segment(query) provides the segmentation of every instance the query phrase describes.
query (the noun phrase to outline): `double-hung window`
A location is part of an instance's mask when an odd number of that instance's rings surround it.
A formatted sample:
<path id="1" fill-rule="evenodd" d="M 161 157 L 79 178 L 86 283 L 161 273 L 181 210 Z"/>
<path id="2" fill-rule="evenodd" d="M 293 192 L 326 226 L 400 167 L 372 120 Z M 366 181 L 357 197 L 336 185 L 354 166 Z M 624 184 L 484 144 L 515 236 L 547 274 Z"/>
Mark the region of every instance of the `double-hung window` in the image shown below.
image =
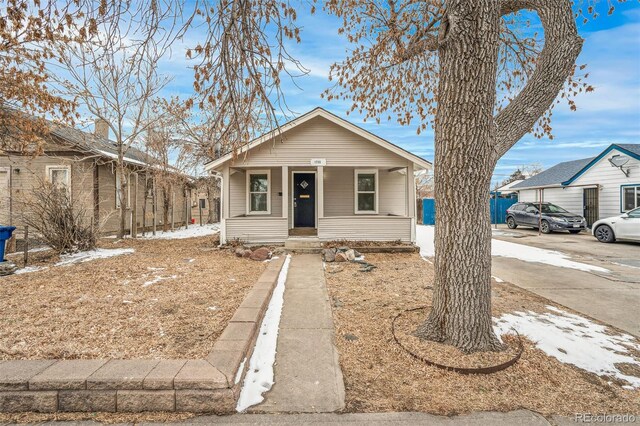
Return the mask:
<path id="1" fill-rule="evenodd" d="M 378 214 L 378 169 L 355 169 L 355 214 Z"/>
<path id="2" fill-rule="evenodd" d="M 625 212 L 632 210 L 640 206 L 640 184 L 636 185 L 624 186 L 622 188 L 622 210 Z"/>
<path id="3" fill-rule="evenodd" d="M 270 176 L 270 170 L 249 170 L 247 173 L 247 187 L 248 191 L 247 196 L 247 214 L 270 214 L 271 210 L 271 197 L 270 191 L 271 187 Z"/>
<path id="4" fill-rule="evenodd" d="M 71 174 L 69 166 L 46 166 L 47 179 L 56 189 L 67 191 L 68 194 L 70 194 L 70 184 Z"/>

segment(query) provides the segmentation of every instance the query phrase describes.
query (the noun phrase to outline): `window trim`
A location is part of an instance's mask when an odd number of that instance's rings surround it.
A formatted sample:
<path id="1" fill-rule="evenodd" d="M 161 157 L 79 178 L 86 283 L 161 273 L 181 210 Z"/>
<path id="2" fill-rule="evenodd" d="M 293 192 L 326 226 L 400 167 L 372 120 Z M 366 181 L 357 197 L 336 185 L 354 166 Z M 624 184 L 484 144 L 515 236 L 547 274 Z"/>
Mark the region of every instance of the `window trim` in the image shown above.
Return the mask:
<path id="1" fill-rule="evenodd" d="M 640 204 L 637 203 L 638 197 L 639 192 L 640 194 L 640 183 L 635 183 L 637 184 L 629 184 L 621 185 L 620 188 L 620 211 L 622 214 L 640 207 Z M 627 210 L 624 209 L 624 197 L 625 189 L 627 188 L 635 188 L 635 201 L 634 199 L 635 206 L 634 208 Z"/>
<path id="2" fill-rule="evenodd" d="M 247 170 L 246 175 L 246 215 L 271 215 L 271 169 L 257 169 L 255 170 Z M 251 193 L 250 183 L 251 175 L 259 175 L 262 174 L 267 174 L 267 211 L 251 211 Z M 255 193 L 265 193 L 263 192 L 252 192 Z"/>
<path id="3" fill-rule="evenodd" d="M 379 173 L 378 169 L 354 169 L 354 214 L 359 215 L 377 215 L 379 211 Z M 374 210 L 358 210 L 358 195 L 361 193 L 372 193 L 372 191 L 358 191 L 358 176 L 361 174 L 374 174 L 375 176 L 374 201 Z"/>
<path id="4" fill-rule="evenodd" d="M 70 198 L 72 192 L 71 189 L 71 182 L 72 178 L 71 173 L 71 165 L 45 165 L 46 182 L 53 184 L 52 179 L 51 172 L 55 170 L 63 170 L 67 171 L 68 180 L 66 186 L 67 192 Z"/>

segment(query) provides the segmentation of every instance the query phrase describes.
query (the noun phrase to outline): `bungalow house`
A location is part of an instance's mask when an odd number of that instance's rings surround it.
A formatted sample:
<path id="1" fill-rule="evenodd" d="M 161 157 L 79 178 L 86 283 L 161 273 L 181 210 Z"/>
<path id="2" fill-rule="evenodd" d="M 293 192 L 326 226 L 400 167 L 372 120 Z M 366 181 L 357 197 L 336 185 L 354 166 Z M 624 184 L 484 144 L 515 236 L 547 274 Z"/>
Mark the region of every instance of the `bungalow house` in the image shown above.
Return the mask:
<path id="1" fill-rule="evenodd" d="M 596 157 L 587 158 L 560 163 L 542 172 L 511 187 L 511 190 L 518 190 L 519 201 L 548 202 L 559 205 L 569 211 L 585 217 L 589 226 L 599 219 L 617 215 L 640 206 L 640 144 L 612 144 Z"/>
<path id="2" fill-rule="evenodd" d="M 93 219 L 103 233 L 116 233 L 119 226 L 119 211 L 124 208 L 126 216 L 126 230 L 130 233 L 140 232 L 143 226 L 151 227 L 153 217 L 152 208 L 153 166 L 153 159 L 145 153 L 132 147 L 127 150 L 124 157 L 127 173 L 127 191 L 124 197 L 118 197 L 120 187 L 114 161 L 117 157 L 117 149 L 108 136 L 108 125 L 98 121 L 93 134 L 70 127 L 49 122 L 42 154 L 34 157 L 8 148 L 0 151 L 0 225 L 20 226 L 28 208 L 25 201 L 33 189 L 44 182 L 52 182 L 67 188 L 75 205 L 81 206 L 89 220 Z M 169 198 L 174 207 L 168 219 L 175 224 L 182 224 L 191 217 L 190 188 L 182 184 L 174 186 Z M 156 215 L 158 228 L 163 225 L 162 208 L 163 204 L 162 197 L 158 189 Z M 120 202 L 121 198 L 125 199 L 124 206 Z"/>
<path id="3" fill-rule="evenodd" d="M 363 240 L 415 242 L 416 210 L 416 191 L 414 172 L 432 168 L 431 163 L 321 108 L 317 108 L 281 126 L 281 133 L 270 132 L 247 143 L 235 154 L 229 153 L 205 165 L 206 171 L 222 178 L 222 198 L 221 243 L 236 239 L 250 243 L 282 243 L 300 241 L 300 237 L 312 245 L 331 240 Z"/>

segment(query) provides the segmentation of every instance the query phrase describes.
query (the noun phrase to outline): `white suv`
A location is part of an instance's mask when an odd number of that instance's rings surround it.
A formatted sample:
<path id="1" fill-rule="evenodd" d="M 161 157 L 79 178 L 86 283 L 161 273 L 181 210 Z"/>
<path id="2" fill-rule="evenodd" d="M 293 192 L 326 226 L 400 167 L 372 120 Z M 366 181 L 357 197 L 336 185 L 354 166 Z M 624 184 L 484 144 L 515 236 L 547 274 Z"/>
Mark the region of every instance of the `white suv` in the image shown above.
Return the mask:
<path id="1" fill-rule="evenodd" d="M 617 216 L 602 219 L 594 223 L 592 227 L 592 233 L 600 242 L 611 243 L 620 240 L 635 241 L 640 242 L 640 208 L 635 209 Z"/>

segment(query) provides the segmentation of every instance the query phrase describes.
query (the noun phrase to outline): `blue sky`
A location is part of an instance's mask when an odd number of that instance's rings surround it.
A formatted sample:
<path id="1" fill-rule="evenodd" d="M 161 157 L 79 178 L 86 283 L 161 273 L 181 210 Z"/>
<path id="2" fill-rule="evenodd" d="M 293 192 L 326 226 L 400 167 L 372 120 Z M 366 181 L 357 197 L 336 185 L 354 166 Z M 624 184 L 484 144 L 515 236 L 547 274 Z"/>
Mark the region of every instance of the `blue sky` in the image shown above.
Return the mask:
<path id="1" fill-rule="evenodd" d="M 537 162 L 547 168 L 558 162 L 594 156 L 611 143 L 640 143 L 640 5 L 634 1 L 615 5 L 618 10 L 611 16 L 606 15 L 606 2 L 601 2 L 605 10 L 600 18 L 578 27 L 585 42 L 578 64 L 588 64 L 589 82 L 596 91 L 577 97 L 577 112 L 572 112 L 562 103 L 554 110 L 553 123 L 554 140 L 538 140 L 528 134 L 502 158 L 496 169 L 494 179 L 501 180 L 521 165 Z M 344 59 L 348 44 L 343 36 L 338 35 L 339 20 L 320 11 L 314 15 L 299 13 L 298 23 L 302 26 L 302 43 L 292 45 L 290 51 L 311 72 L 307 76 L 296 79 L 295 84 L 285 81 L 284 88 L 287 104 L 298 115 L 320 106 L 361 126 L 429 160 L 433 159 L 433 132 L 416 134 L 417 125 L 401 126 L 392 121 L 378 124 L 363 121 L 358 114 L 345 115 L 349 101 L 324 101 L 319 95 L 330 85 L 327 77 L 331 63 Z M 165 62 L 165 72 L 176 77 L 166 90 L 172 94 L 190 94 L 192 75 L 178 49 L 170 61 Z M 197 34 L 191 34 L 190 38 L 197 38 Z"/>

